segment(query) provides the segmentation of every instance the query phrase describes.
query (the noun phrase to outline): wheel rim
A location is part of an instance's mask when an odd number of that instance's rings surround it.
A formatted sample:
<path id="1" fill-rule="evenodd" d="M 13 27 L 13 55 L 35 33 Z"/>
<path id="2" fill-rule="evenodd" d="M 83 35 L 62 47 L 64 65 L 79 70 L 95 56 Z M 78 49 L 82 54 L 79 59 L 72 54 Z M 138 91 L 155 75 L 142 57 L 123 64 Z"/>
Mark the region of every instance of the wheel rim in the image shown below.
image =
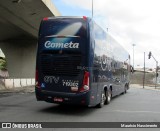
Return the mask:
<path id="1" fill-rule="evenodd" d="M 102 92 L 102 97 L 101 104 L 104 105 L 106 98 L 105 94 L 103 93 Z"/>
<path id="2" fill-rule="evenodd" d="M 108 92 L 108 102 L 110 102 L 111 98 L 111 94 L 109 90 Z"/>

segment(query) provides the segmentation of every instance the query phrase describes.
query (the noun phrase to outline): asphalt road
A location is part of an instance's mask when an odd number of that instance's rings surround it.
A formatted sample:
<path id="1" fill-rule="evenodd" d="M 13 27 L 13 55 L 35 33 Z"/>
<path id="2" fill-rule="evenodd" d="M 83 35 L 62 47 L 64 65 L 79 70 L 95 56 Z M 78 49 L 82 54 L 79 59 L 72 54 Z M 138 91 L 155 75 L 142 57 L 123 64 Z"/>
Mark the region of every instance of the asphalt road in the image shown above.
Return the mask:
<path id="1" fill-rule="evenodd" d="M 112 99 L 111 103 L 108 105 L 106 105 L 102 108 L 96 108 L 94 107 L 90 108 L 75 106 L 60 106 L 60 105 L 43 102 L 38 102 L 36 101 L 34 93 L 25 93 L 21 92 L 15 93 L 1 93 L 0 96 L 0 122 L 160 122 L 160 91 L 149 90 L 136 88 L 132 88 L 124 95 L 120 95 Z"/>

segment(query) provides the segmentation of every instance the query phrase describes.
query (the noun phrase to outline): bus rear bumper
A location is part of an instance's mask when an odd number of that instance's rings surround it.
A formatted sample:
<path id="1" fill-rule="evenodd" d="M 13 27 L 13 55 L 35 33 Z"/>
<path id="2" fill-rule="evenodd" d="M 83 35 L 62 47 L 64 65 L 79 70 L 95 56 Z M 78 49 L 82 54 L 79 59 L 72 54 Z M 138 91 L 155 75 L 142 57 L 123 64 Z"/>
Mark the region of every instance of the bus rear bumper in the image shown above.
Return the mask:
<path id="1" fill-rule="evenodd" d="M 37 100 L 38 101 L 44 101 L 52 103 L 64 104 L 68 104 L 83 105 L 89 105 L 89 92 L 73 93 L 58 92 L 43 90 L 35 88 L 35 92 Z"/>

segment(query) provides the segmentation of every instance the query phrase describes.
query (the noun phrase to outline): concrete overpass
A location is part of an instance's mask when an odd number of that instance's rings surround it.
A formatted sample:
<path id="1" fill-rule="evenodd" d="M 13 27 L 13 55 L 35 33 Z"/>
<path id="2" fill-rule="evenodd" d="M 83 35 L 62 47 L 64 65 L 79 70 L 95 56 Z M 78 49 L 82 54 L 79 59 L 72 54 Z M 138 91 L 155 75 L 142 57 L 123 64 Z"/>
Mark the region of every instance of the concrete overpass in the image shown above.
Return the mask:
<path id="1" fill-rule="evenodd" d="M 7 60 L 7 66 L 9 73 L 10 78 L 33 78 L 35 73 L 35 63 L 36 49 L 37 43 L 38 29 L 42 18 L 49 16 L 59 16 L 60 14 L 54 5 L 51 1 L 52 0 L 0 0 L 0 47 L 5 55 Z"/>

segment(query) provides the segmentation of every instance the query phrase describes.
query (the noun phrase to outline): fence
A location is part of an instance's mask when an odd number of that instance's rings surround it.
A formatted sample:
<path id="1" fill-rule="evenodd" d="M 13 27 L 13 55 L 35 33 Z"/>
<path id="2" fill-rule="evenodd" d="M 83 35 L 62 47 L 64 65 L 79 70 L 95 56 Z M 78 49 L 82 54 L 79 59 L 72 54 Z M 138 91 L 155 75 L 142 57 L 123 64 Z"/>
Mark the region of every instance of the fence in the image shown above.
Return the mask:
<path id="1" fill-rule="evenodd" d="M 134 72 L 131 76 L 131 84 L 136 84 L 143 85 L 144 73 L 142 72 Z M 151 86 L 152 87 L 153 86 L 154 88 L 155 84 L 156 80 L 155 81 L 156 74 L 153 72 L 146 72 L 145 75 L 145 81 L 144 82 L 145 86 Z M 155 86 L 160 87 L 160 79 L 158 76 L 157 81 L 157 85 Z"/>
<path id="2" fill-rule="evenodd" d="M 10 89 L 8 88 L 22 87 L 27 86 L 31 86 L 35 85 L 35 79 L 33 78 L 28 78 L 24 79 L 26 78 L 20 79 L 22 78 L 18 78 L 14 79 L 0 79 L 0 84 L 4 86 L 5 88 Z"/>

